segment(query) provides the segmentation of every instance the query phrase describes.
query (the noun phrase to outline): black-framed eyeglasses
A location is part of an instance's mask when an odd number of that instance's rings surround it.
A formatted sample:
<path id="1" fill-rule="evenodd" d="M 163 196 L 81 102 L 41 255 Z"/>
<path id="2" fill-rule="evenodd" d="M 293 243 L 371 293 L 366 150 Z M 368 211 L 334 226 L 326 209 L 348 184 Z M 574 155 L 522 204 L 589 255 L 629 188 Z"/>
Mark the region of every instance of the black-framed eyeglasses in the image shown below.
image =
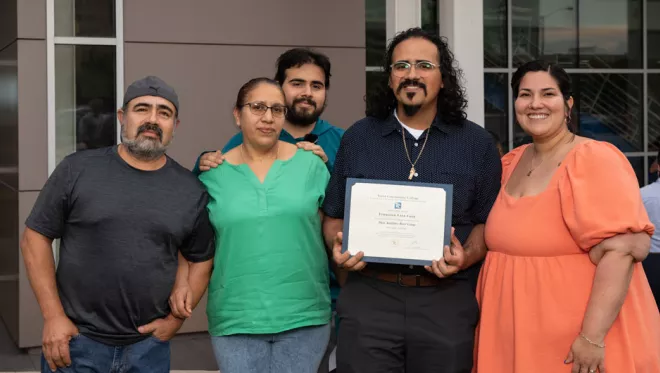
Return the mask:
<path id="1" fill-rule="evenodd" d="M 420 76 L 427 76 L 435 70 L 441 66 L 428 61 L 419 61 L 413 64 L 409 62 L 405 61 L 399 61 L 390 65 L 393 74 L 398 77 L 402 77 L 408 74 L 414 65 L 417 72 Z"/>
<path id="2" fill-rule="evenodd" d="M 258 116 L 262 116 L 270 109 L 273 117 L 281 118 L 285 116 L 287 112 L 287 107 L 283 105 L 278 105 L 268 106 L 261 102 L 254 102 L 250 103 L 247 103 L 242 106 L 249 106 L 252 113 Z"/>

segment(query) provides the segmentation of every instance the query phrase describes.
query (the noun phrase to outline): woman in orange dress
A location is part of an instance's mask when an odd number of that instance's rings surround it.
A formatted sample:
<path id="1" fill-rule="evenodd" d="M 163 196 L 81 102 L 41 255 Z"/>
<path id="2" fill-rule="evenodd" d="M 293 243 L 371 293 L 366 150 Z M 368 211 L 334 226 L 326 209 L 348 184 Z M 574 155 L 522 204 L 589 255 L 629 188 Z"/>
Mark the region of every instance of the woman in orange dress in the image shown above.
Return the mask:
<path id="1" fill-rule="evenodd" d="M 574 135 L 569 129 L 573 100 L 570 93 L 570 77 L 559 66 L 535 60 L 520 67 L 512 79 L 516 117 L 523 130 L 533 138 L 533 143 L 515 149 L 503 157 L 502 188 L 486 224 L 485 236 L 489 251 L 480 274 L 477 296 L 481 309 L 481 318 L 476 336 L 474 372 L 482 373 L 596 373 L 660 373 L 660 316 L 641 264 L 649 251 L 650 237 L 654 230 L 643 206 L 636 177 L 626 157 L 612 145 Z"/>

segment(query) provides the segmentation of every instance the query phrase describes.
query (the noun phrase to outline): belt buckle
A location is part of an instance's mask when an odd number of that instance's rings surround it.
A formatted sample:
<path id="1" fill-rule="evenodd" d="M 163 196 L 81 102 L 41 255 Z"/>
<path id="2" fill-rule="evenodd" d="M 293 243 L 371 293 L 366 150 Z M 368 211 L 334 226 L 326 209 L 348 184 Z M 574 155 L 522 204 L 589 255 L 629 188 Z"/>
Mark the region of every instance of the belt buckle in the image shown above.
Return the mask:
<path id="1" fill-rule="evenodd" d="M 410 287 L 402 282 L 402 273 L 397 273 L 397 283 L 399 286 L 406 287 Z M 415 277 L 415 285 L 413 286 L 419 287 L 421 284 L 421 275 L 416 274 Z"/>
<path id="2" fill-rule="evenodd" d="M 396 281 L 397 285 L 409 288 L 411 285 L 406 285 L 406 284 L 403 283 L 403 276 L 400 272 L 396 274 Z M 411 286 L 413 287 L 418 287 L 422 285 L 422 275 L 414 275 L 415 277 L 415 284 Z"/>

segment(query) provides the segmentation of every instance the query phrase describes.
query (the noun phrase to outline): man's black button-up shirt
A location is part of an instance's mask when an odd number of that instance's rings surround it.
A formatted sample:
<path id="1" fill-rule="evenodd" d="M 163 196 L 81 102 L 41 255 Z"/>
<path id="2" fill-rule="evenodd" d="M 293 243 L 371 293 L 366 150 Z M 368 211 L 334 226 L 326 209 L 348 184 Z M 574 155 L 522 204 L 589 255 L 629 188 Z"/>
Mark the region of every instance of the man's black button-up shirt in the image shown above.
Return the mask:
<path id="1" fill-rule="evenodd" d="M 500 189 L 502 169 L 498 151 L 490 134 L 483 128 L 468 120 L 455 124 L 447 124 L 437 117 L 429 129 L 425 131 L 419 139 L 415 139 L 408 131 L 404 129 L 393 114 L 384 121 L 371 117 L 367 117 L 357 122 L 346 131 L 341 141 L 332 175 L 326 193 L 323 210 L 329 217 L 343 219 L 347 177 L 399 181 L 408 181 L 411 165 L 406 155 L 401 131 L 404 131 L 405 139 L 410 158 L 414 162 L 422 149 L 426 136 L 430 136 L 415 167 L 417 175 L 411 180 L 417 182 L 453 184 L 453 193 L 452 225 L 459 240 L 464 243 L 474 225 L 485 223 Z M 423 268 L 410 269 L 406 266 L 398 266 L 370 263 L 369 267 L 389 271 L 419 273 Z"/>

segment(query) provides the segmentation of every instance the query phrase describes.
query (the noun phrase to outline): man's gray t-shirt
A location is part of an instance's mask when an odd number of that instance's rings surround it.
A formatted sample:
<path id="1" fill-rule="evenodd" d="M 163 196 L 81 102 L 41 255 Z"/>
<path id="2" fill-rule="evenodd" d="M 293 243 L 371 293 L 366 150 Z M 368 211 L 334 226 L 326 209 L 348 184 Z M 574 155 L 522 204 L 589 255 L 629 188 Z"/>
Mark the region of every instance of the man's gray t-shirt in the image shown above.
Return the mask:
<path id="1" fill-rule="evenodd" d="M 121 158 L 115 146 L 107 148 L 78 152 L 68 156 L 59 164 L 44 186 L 26 223 L 28 227 L 52 239 L 61 238 L 59 261 L 56 276 L 58 290 L 65 312 L 83 334 L 97 341 L 112 345 L 123 345 L 137 342 L 146 337 L 137 332 L 138 327 L 170 313 L 168 301 L 176 276 L 179 249 L 188 261 L 199 262 L 211 259 L 214 253 L 214 234 L 206 208 L 208 195 L 204 187 L 192 173 L 168 157 L 166 165 L 155 171 L 143 171 L 132 167 Z"/>

